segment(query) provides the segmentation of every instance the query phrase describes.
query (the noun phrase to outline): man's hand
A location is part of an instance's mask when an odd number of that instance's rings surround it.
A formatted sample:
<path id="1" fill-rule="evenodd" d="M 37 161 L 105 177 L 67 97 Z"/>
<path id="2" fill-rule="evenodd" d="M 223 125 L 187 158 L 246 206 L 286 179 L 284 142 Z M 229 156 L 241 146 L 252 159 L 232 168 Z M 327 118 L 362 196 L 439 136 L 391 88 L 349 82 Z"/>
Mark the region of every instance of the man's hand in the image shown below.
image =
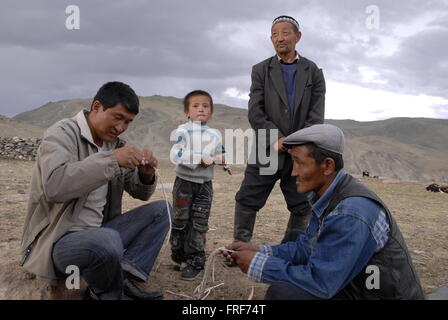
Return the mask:
<path id="1" fill-rule="evenodd" d="M 276 141 L 274 145 L 274 149 L 279 152 L 286 152 L 287 150 L 288 149 L 283 146 L 283 141 L 287 138 L 283 136 L 284 137 L 281 137 Z"/>
<path id="2" fill-rule="evenodd" d="M 140 165 L 142 160 L 143 160 L 143 155 L 141 151 L 131 146 L 124 146 L 124 147 L 113 150 L 114 153 L 118 163 L 120 167 L 128 168 L 132 169 Z"/>
<path id="3" fill-rule="evenodd" d="M 156 169 L 158 165 L 158 161 L 155 157 L 152 151 L 148 150 L 149 149 L 145 149 L 141 151 L 143 157 L 140 164 L 138 166 L 139 176 L 143 183 L 146 184 L 150 184 L 153 180 L 155 172 L 155 167 Z"/>
<path id="4" fill-rule="evenodd" d="M 231 264 L 232 263 L 234 262 L 238 264 L 243 272 L 245 272 L 242 267 L 238 262 L 234 256 L 234 253 L 249 252 L 253 252 L 253 254 L 251 258 L 260 250 L 258 245 L 255 245 L 251 243 L 239 242 L 234 242 L 224 247 L 235 252 L 233 252 L 222 250 L 221 252 Z M 250 264 L 251 259 L 248 263 Z"/>
<path id="5" fill-rule="evenodd" d="M 247 273 L 248 270 L 250 265 L 253 258 L 256 254 L 258 252 L 249 250 L 244 250 L 242 251 L 237 251 L 232 253 L 231 256 L 233 260 L 237 263 L 243 273 Z"/>
<path id="6" fill-rule="evenodd" d="M 258 245 L 253 244 L 251 243 L 239 242 L 235 242 L 226 246 L 228 249 L 236 251 L 244 251 L 242 250 L 254 251 L 258 252 L 260 250 Z"/>

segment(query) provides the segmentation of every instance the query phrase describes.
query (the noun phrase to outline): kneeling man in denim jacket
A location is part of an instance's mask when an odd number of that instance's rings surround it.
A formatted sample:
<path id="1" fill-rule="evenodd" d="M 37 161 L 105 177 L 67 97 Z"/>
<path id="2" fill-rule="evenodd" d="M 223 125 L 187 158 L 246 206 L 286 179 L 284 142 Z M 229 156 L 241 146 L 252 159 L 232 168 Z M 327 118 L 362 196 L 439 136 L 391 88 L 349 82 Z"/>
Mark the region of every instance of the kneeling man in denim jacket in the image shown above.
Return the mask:
<path id="1" fill-rule="evenodd" d="M 423 299 L 424 295 L 410 255 L 398 226 L 387 207 L 375 193 L 343 170 L 343 158 L 344 136 L 340 128 L 327 124 L 319 124 L 297 131 L 286 138 L 283 143 L 291 156 L 294 164 L 292 174 L 296 179 L 298 194 L 313 191 L 310 201 L 312 208 L 312 215 L 305 233 L 298 231 L 290 241 L 283 244 L 270 246 L 238 242 L 230 244 L 226 247 L 236 251 L 232 253 L 224 252 L 228 259 L 236 262 L 243 272 L 247 273 L 250 279 L 269 284 L 265 299 L 271 300 L 362 299 Z"/>

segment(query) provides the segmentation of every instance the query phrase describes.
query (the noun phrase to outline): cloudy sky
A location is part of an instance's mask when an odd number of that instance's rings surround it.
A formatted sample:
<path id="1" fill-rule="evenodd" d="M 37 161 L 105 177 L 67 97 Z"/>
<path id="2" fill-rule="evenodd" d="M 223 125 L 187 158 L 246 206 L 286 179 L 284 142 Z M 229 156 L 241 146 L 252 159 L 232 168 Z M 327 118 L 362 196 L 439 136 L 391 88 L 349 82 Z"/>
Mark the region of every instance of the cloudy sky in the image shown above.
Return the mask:
<path id="1" fill-rule="evenodd" d="M 278 15 L 286 14 L 295 17 L 301 25 L 302 38 L 296 49 L 300 54 L 312 60 L 323 69 L 327 84 L 326 107 L 326 118 L 366 121 L 402 116 L 413 117 L 448 118 L 448 1 L 386 0 L 352 0 L 348 1 L 322 0 L 307 1 L 293 0 L 130 0 L 126 1 L 86 0 L 62 0 L 42 1 L 2 0 L 0 14 L 0 95 L 2 99 L 0 114 L 10 116 L 36 108 L 47 102 L 76 98 L 91 98 L 104 82 L 118 80 L 130 84 L 140 96 L 160 95 L 182 97 L 189 91 L 199 88 L 209 91 L 217 102 L 237 107 L 247 108 L 251 66 L 275 54 L 269 38 L 271 22 Z M 79 29 L 67 29 L 67 21 L 73 26 L 73 12 L 65 13 L 69 4 L 79 7 Z"/>

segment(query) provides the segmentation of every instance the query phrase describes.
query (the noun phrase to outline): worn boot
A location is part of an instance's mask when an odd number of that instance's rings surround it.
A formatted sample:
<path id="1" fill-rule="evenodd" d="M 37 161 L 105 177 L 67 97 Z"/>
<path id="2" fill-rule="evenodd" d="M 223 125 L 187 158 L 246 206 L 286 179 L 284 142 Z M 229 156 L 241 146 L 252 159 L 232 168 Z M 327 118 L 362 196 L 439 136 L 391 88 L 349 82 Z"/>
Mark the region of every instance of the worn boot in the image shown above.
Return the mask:
<path id="1" fill-rule="evenodd" d="M 234 225 L 234 241 L 250 242 L 252 237 L 256 218 L 257 211 L 251 208 L 245 206 L 237 202 L 236 202 L 235 206 Z"/>
<path id="2" fill-rule="evenodd" d="M 301 215 L 290 213 L 290 215 L 286 231 L 283 239 L 282 242 L 283 243 L 291 241 L 295 241 L 299 235 L 305 232 L 308 226 L 309 222 L 310 214 L 311 210 L 309 210 L 306 215 Z"/>

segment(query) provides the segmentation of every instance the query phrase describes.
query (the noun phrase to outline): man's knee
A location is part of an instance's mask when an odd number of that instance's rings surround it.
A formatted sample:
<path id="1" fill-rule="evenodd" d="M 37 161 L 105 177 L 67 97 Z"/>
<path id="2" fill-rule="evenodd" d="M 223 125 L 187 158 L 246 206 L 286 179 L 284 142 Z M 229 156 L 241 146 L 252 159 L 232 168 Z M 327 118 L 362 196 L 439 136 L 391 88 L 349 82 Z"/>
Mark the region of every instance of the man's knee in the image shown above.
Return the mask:
<path id="1" fill-rule="evenodd" d="M 118 231 L 108 228 L 99 228 L 96 237 L 93 237 L 90 244 L 91 250 L 94 254 L 95 258 L 97 259 L 96 263 L 120 263 L 123 256 L 124 249 L 121 237 Z"/>
<path id="2" fill-rule="evenodd" d="M 143 220 L 145 220 L 146 224 L 156 224 L 160 225 L 162 233 L 168 230 L 170 226 L 170 218 L 173 219 L 174 211 L 173 207 L 169 203 L 167 209 L 167 204 L 165 200 L 158 200 L 145 205 L 139 208 L 142 212 L 143 216 Z"/>
<path id="3" fill-rule="evenodd" d="M 66 276 L 65 272 L 68 265 L 77 265 L 82 271 L 85 268 L 97 267 L 103 265 L 107 265 L 120 262 L 123 255 L 123 246 L 121 238 L 118 232 L 112 229 L 106 228 L 99 228 L 89 230 L 77 232 L 64 237 L 55 244 L 52 254 L 53 261 L 58 277 L 64 278 Z"/>
<path id="4" fill-rule="evenodd" d="M 153 202 L 152 202 L 143 206 L 145 214 L 146 214 L 150 217 L 154 216 L 162 221 L 167 220 L 169 220 L 168 215 L 169 212 L 173 217 L 173 212 L 174 210 L 170 204 L 168 204 L 168 209 L 167 206 L 167 202 L 164 200 L 158 200 Z"/>

